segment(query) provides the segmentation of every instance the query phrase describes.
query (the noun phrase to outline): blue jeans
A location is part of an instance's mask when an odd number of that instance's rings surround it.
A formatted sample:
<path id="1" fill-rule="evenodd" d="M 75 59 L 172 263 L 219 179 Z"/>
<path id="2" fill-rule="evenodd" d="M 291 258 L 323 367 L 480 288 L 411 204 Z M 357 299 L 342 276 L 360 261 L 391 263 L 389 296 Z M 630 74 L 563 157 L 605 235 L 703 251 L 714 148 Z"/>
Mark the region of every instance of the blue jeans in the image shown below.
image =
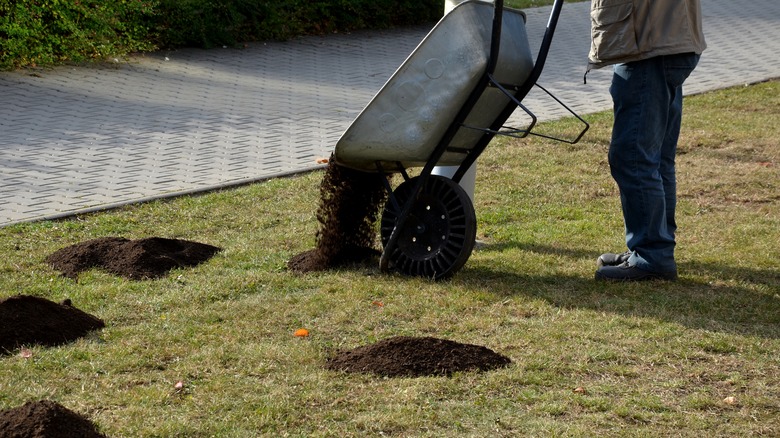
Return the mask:
<path id="1" fill-rule="evenodd" d="M 608 158 L 612 175 L 619 187 L 628 249 L 633 252 L 628 264 L 650 272 L 669 272 L 677 270 L 674 256 L 676 224 L 675 219 L 676 195 L 675 157 L 681 122 L 683 101 L 682 84 L 698 64 L 699 54 L 685 54 L 660 56 L 645 60 L 615 65 L 610 91 L 614 106 L 614 123 Z"/>

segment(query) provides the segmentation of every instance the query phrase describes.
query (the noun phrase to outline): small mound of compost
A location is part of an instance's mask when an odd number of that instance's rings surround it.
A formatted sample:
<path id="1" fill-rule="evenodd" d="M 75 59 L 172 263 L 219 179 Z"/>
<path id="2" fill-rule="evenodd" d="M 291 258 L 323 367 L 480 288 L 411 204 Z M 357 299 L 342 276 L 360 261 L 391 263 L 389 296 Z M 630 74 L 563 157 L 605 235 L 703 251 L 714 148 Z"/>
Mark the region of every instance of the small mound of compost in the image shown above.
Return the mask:
<path id="1" fill-rule="evenodd" d="M 67 277 L 76 279 L 81 272 L 94 268 L 100 268 L 110 273 L 134 280 L 152 279 L 162 277 L 172 269 L 195 266 L 207 260 L 222 249 L 206 244 L 184 240 L 155 237 L 133 240 L 117 237 L 104 237 L 83 242 L 60 249 L 47 257 L 46 262 Z"/>
<path id="2" fill-rule="evenodd" d="M 374 225 L 377 221 L 379 209 L 386 197 L 386 191 L 382 175 L 378 173 L 364 172 L 337 165 L 331 155 L 320 188 L 320 202 L 316 215 L 320 226 L 315 237 L 315 248 L 297 255 L 288 261 L 288 269 L 297 272 L 321 271 L 340 266 L 364 262 L 378 258 L 380 252 L 374 248 L 376 233 Z"/>
<path id="3" fill-rule="evenodd" d="M 57 403 L 47 400 L 28 402 L 19 407 L 0 411 L 0 438 L 105 438 L 105 434 L 99 433 L 95 425 L 87 419 Z"/>
<path id="4" fill-rule="evenodd" d="M 100 319 L 84 312 L 72 306 L 69 299 L 59 304 L 43 298 L 26 295 L 19 295 L 0 300 L 0 355 L 9 353 L 13 350 L 22 346 L 35 344 L 46 346 L 53 346 L 65 344 L 84 336 L 89 332 L 105 327 L 105 323 Z"/>
<path id="5" fill-rule="evenodd" d="M 449 376 L 456 372 L 476 370 L 487 371 L 503 367 L 511 363 L 510 359 L 485 347 L 430 337 L 402 337 L 389 338 L 373 344 L 341 352 L 328 360 L 327 368 L 333 370 L 372 373 L 382 376 L 393 377 Z"/>

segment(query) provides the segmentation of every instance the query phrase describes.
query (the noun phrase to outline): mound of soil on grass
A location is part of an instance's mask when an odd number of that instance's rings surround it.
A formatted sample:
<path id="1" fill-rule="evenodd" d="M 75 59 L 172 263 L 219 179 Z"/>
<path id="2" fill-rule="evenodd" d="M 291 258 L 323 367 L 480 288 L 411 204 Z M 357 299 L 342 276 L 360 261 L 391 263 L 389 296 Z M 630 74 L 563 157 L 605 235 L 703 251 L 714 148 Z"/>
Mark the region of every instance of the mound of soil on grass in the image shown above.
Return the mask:
<path id="1" fill-rule="evenodd" d="M 297 272 L 320 271 L 349 264 L 362 263 L 378 258 L 380 252 L 374 248 L 376 233 L 374 225 L 377 221 L 379 209 L 386 197 L 386 191 L 382 176 L 378 173 L 364 172 L 337 165 L 331 156 L 320 187 L 320 202 L 316 215 L 319 224 L 319 228 L 315 237 L 315 248 L 296 255 L 288 261 L 288 269 Z"/>
<path id="2" fill-rule="evenodd" d="M 44 400 L 32 402 L 28 402 L 17 408 L 0 411 L 0 438 L 105 438 L 106 436 L 98 432 L 94 424 L 87 419 L 55 402 Z"/>
<path id="3" fill-rule="evenodd" d="M 106 237 L 83 242 L 60 249 L 47 257 L 45 261 L 65 276 L 76 279 L 81 272 L 94 268 L 100 268 L 110 273 L 134 280 L 159 278 L 175 268 L 192 267 L 208 260 L 221 249 L 217 247 L 201 243 L 184 240 L 155 237 L 133 240 L 117 237 Z"/>
<path id="4" fill-rule="evenodd" d="M 506 366 L 511 363 L 510 359 L 482 346 L 458 343 L 453 341 L 429 337 L 392 337 L 373 344 L 342 352 L 331 358 L 327 364 L 327 369 L 354 372 L 374 373 L 381 376 L 394 377 L 449 376 L 455 372 L 476 370 L 487 371 Z"/>
<path id="5" fill-rule="evenodd" d="M 69 300 L 59 304 L 43 298 L 25 295 L 18 295 L 0 300 L 0 355 L 7 354 L 23 345 L 33 345 L 54 346 L 71 342 L 86 335 L 90 331 L 100 329 L 106 326 L 103 321 L 72 306 Z"/>
<path id="6" fill-rule="evenodd" d="M 343 248 L 336 254 L 328 258 L 320 251 L 316 248 L 297 254 L 288 261 L 288 268 L 292 271 L 302 273 L 314 271 L 321 271 L 342 266 L 378 264 L 379 258 L 382 254 L 379 250 L 368 247 L 352 247 Z"/>

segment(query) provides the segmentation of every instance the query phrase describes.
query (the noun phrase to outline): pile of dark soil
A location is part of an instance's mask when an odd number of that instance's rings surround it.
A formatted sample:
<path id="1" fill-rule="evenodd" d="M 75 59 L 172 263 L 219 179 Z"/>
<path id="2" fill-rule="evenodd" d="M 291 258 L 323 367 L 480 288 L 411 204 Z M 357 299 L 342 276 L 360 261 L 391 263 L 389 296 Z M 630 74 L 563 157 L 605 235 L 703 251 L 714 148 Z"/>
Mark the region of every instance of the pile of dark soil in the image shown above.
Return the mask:
<path id="1" fill-rule="evenodd" d="M 327 368 L 333 370 L 373 373 L 381 376 L 396 377 L 449 376 L 455 372 L 472 370 L 487 371 L 506 366 L 511 363 L 510 359 L 482 346 L 459 343 L 452 341 L 428 337 L 392 337 L 373 344 L 341 352 L 327 362 Z"/>
<path id="2" fill-rule="evenodd" d="M 69 299 L 60 304 L 38 297 L 23 295 L 19 295 L 0 300 L 0 355 L 9 353 L 20 346 L 36 344 L 46 346 L 54 346 L 71 342 L 86 335 L 90 331 L 100 329 L 106 326 L 103 321 L 72 306 Z"/>
<path id="3" fill-rule="evenodd" d="M 33 402 L 28 402 L 17 408 L 0 411 L 0 438 L 105 438 L 105 435 L 98 432 L 94 424 L 87 419 L 55 402 L 44 400 Z"/>
<path id="4" fill-rule="evenodd" d="M 379 208 L 387 196 L 382 174 L 359 171 L 339 166 L 331 156 L 320 189 L 320 202 L 316 216 L 320 226 L 316 236 L 316 244 L 314 249 L 295 255 L 288 263 L 288 269 L 297 272 L 319 271 L 350 264 L 361 263 L 377 259 L 381 253 L 374 248 L 376 237 L 375 224 L 378 218 Z"/>
<path id="5" fill-rule="evenodd" d="M 191 267 L 206 261 L 222 249 L 217 247 L 192 241 L 155 237 L 133 240 L 117 237 L 105 237 L 84 242 L 60 249 L 47 257 L 46 262 L 66 276 L 75 279 L 81 272 L 94 268 L 101 268 L 111 273 L 133 280 L 152 279 L 161 277 L 173 268 Z"/>

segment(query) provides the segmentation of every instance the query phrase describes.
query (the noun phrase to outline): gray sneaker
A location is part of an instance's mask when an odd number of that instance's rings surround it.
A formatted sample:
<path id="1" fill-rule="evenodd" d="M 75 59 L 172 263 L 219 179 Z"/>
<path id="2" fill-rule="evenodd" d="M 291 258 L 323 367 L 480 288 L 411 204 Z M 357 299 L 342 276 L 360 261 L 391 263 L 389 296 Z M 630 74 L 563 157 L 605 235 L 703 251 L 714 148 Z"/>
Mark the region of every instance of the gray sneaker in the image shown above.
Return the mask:
<path id="1" fill-rule="evenodd" d="M 599 268 L 603 266 L 616 266 L 620 265 L 628 260 L 632 254 L 630 250 L 620 254 L 612 253 L 606 253 L 601 255 L 597 260 L 597 267 Z"/>

